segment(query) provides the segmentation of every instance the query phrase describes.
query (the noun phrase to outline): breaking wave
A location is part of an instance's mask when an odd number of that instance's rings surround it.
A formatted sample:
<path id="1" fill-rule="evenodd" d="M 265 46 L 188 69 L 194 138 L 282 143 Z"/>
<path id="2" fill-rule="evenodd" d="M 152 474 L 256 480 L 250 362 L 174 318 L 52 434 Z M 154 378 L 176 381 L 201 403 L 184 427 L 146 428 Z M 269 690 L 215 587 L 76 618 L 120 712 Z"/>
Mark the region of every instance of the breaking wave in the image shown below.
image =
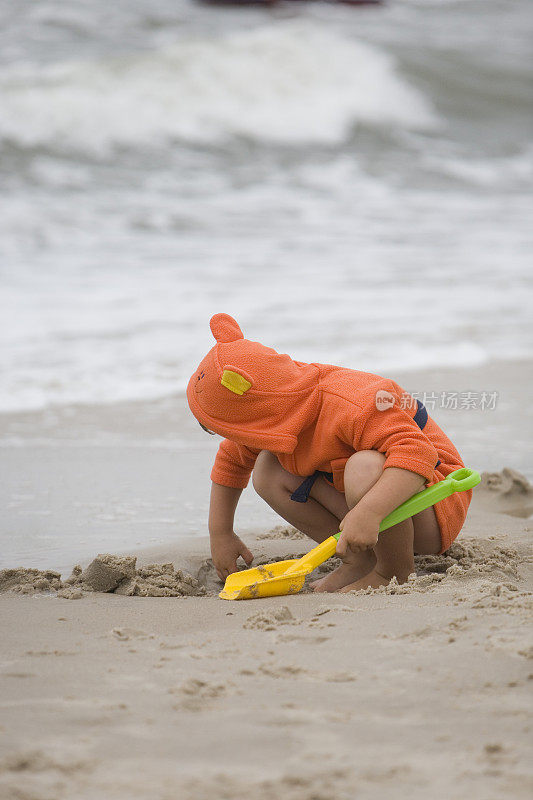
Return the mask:
<path id="1" fill-rule="evenodd" d="M 342 142 L 356 124 L 421 128 L 436 124 L 430 103 L 398 73 L 394 60 L 381 49 L 332 31 L 320 31 L 307 23 L 297 22 L 280 27 L 271 24 L 257 29 L 185 41 L 163 49 L 89 62 L 65 62 L 44 68 L 13 66 L 0 78 L 0 100 L 3 110 L 0 131 L 1 141 L 23 148 L 47 148 L 105 154 L 117 147 L 147 147 L 177 140 L 199 143 L 216 143 L 236 136 L 280 144 Z"/>

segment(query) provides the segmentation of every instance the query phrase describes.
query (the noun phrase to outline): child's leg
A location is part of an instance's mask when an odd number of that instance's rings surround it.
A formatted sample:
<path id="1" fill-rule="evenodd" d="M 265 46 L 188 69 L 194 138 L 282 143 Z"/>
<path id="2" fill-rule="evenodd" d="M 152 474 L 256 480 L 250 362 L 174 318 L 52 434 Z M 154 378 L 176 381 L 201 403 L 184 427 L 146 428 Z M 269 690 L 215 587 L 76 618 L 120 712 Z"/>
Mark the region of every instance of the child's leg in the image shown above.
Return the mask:
<path id="1" fill-rule="evenodd" d="M 302 478 L 286 471 L 273 454 L 263 450 L 258 456 L 252 476 L 252 482 L 257 493 L 285 520 L 317 542 L 320 543 L 330 536 L 338 532 L 340 521 L 348 511 L 344 495 L 330 486 L 321 478 L 316 481 L 312 488 L 307 502 L 301 503 L 291 500 L 291 495 L 302 482 Z"/>
<path id="2" fill-rule="evenodd" d="M 384 457 L 379 451 L 367 450 L 358 452 L 349 458 L 346 464 L 344 474 L 344 486 L 347 511 L 355 506 L 358 501 L 365 495 L 381 476 Z M 335 592 L 372 573 L 376 563 L 376 556 L 374 550 L 369 550 L 365 552 L 356 554 L 349 552 L 342 565 L 321 579 L 316 581 L 311 584 L 314 591 L 325 592 Z"/>
<path id="3" fill-rule="evenodd" d="M 255 490 L 281 517 L 319 543 L 338 532 L 340 522 L 349 511 L 345 495 L 337 490 L 321 477 L 316 480 L 311 489 L 307 502 L 299 503 L 291 500 L 291 495 L 302 482 L 302 478 L 285 471 L 275 456 L 267 451 L 262 451 L 258 456 L 252 478 Z M 334 574 L 334 580 L 329 576 L 313 583 L 313 588 L 329 578 L 328 587 L 322 591 L 333 591 L 369 573 L 375 561 L 375 555 L 370 551 L 353 557 L 349 565 L 343 564 Z M 358 500 L 366 492 L 379 476 L 377 475 L 361 476 Z"/>
<path id="4" fill-rule="evenodd" d="M 367 551 L 370 569 L 363 577 L 360 572 L 360 563 L 350 554 L 343 565 L 320 581 L 313 585 L 314 591 L 348 591 L 371 587 L 376 588 L 381 585 L 387 585 L 394 575 L 401 584 L 414 570 L 414 553 L 427 554 L 440 552 L 441 544 L 440 531 L 433 508 L 431 507 L 396 525 L 381 534 L 373 551 Z M 381 476 L 385 457 L 381 452 L 369 450 L 356 453 L 347 461 L 344 475 L 345 495 L 349 508 L 353 508 L 361 498 Z"/>
<path id="5" fill-rule="evenodd" d="M 301 478 L 284 470 L 275 456 L 267 451 L 262 451 L 258 457 L 252 478 L 254 487 L 260 496 L 283 518 L 317 542 L 321 542 L 338 531 L 340 522 L 381 476 L 385 456 L 376 450 L 358 451 L 347 461 L 344 474 L 345 494 L 339 492 L 321 477 L 314 482 L 307 503 L 297 503 L 289 497 L 300 486 Z M 381 534 L 375 548 L 364 553 L 352 554 L 340 567 L 312 584 L 315 591 L 333 592 L 345 587 L 345 591 L 386 584 L 394 574 L 402 582 L 414 569 L 414 552 L 421 554 L 433 554 L 441 551 L 440 531 L 433 508 L 430 507 Z"/>
<path id="6" fill-rule="evenodd" d="M 373 549 L 375 556 L 375 563 L 370 572 L 363 577 L 344 585 L 339 591 L 345 592 L 362 589 L 370 587 L 375 588 L 389 583 L 392 577 L 396 577 L 399 583 L 404 583 L 410 574 L 415 571 L 413 546 L 414 536 L 413 520 L 410 518 L 390 528 L 379 536 L 377 544 Z"/>

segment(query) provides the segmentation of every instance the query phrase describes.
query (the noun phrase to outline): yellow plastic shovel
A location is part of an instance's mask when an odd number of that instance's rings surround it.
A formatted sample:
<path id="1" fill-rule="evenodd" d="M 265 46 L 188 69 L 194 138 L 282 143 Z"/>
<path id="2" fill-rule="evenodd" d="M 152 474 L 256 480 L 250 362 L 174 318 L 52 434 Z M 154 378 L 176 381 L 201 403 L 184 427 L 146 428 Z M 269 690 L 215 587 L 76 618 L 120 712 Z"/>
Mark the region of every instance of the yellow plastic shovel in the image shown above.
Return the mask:
<path id="1" fill-rule="evenodd" d="M 322 563 L 334 555 L 340 532 L 314 548 L 302 558 L 278 562 L 234 573 L 227 577 L 224 588 L 219 597 L 226 600 L 238 600 L 285 595 L 298 593 L 303 587 L 306 576 Z M 382 520 L 379 530 L 383 531 L 458 491 L 470 490 L 482 480 L 478 472 L 468 468 L 461 468 L 451 473 L 443 480 L 419 492 L 402 504 Z"/>

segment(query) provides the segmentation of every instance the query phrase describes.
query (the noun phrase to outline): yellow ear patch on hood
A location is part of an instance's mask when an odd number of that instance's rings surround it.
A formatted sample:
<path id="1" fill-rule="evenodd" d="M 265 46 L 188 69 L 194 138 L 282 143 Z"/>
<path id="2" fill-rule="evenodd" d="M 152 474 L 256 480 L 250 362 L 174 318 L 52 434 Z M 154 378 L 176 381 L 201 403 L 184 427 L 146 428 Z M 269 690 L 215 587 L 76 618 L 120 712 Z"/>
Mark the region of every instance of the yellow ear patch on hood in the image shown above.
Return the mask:
<path id="1" fill-rule="evenodd" d="M 252 383 L 239 373 L 229 369 L 224 369 L 221 381 L 221 384 L 231 391 L 238 395 L 242 395 L 251 388 Z"/>

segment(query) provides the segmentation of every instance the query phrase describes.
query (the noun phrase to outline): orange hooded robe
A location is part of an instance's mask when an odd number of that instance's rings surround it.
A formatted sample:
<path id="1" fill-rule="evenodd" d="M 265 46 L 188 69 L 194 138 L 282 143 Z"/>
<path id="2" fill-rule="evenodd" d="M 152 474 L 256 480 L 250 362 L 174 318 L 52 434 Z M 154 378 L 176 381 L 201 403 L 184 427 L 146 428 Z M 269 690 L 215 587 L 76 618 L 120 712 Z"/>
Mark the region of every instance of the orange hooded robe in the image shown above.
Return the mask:
<path id="1" fill-rule="evenodd" d="M 376 449 L 386 456 L 383 468 L 398 467 L 423 475 L 429 487 L 464 465 L 458 451 L 420 402 L 416 401 L 394 381 L 377 375 L 326 364 L 301 362 L 258 343 L 245 339 L 236 321 L 227 314 L 215 314 L 209 323 L 216 342 L 187 384 L 187 397 L 192 413 L 207 428 L 225 437 L 219 447 L 211 474 L 212 482 L 234 488 L 246 488 L 258 454 L 263 448 L 273 453 L 288 472 L 305 478 L 318 471 L 331 473 L 333 486 L 340 492 L 344 491 L 343 475 L 346 460 L 358 450 Z M 470 490 L 452 495 L 434 505 L 441 534 L 442 552 L 448 549 L 461 530 L 472 496 Z"/>

